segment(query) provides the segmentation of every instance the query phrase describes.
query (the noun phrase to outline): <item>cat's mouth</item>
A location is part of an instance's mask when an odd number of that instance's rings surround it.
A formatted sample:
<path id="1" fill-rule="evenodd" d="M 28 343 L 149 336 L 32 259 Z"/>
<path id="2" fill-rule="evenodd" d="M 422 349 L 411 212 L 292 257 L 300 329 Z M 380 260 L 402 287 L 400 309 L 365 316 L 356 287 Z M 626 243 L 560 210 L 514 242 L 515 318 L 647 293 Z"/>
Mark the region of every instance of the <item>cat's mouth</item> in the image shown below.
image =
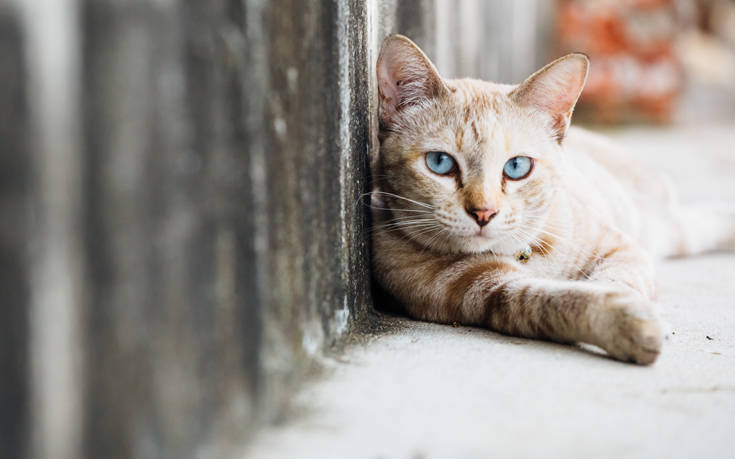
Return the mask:
<path id="1" fill-rule="evenodd" d="M 484 240 L 488 240 L 492 239 L 497 238 L 498 234 L 497 229 L 493 229 L 488 224 L 487 226 L 479 227 L 471 233 L 469 237 L 474 238 L 478 238 Z"/>
<path id="2" fill-rule="evenodd" d="M 450 228 L 449 234 L 453 237 L 463 241 L 482 242 L 486 242 L 497 238 L 498 234 L 497 231 L 493 231 L 486 227 L 473 229 L 466 228 L 461 229 L 454 229 Z"/>
<path id="3" fill-rule="evenodd" d="M 498 236 L 497 234 L 492 234 L 486 230 L 480 229 L 470 234 L 461 235 L 461 240 L 472 245 L 486 245 L 493 242 L 493 241 L 497 240 Z"/>

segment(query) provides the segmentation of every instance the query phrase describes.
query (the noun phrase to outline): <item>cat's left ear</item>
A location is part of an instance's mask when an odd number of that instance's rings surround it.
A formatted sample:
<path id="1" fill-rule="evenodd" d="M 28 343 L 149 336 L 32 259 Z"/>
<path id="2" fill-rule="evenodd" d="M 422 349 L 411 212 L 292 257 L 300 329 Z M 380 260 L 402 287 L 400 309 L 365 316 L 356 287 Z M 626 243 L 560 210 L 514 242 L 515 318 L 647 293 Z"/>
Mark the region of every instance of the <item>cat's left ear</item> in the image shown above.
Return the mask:
<path id="1" fill-rule="evenodd" d="M 379 113 L 380 121 L 386 125 L 390 125 L 401 111 L 411 106 L 419 105 L 428 100 L 445 93 L 447 89 L 433 64 L 425 54 L 407 37 L 400 35 L 391 35 L 384 40 L 378 59 L 376 68 L 379 98 Z"/>
<path id="2" fill-rule="evenodd" d="M 547 65 L 532 75 L 510 93 L 511 99 L 521 106 L 531 107 L 549 115 L 552 121 L 552 126 L 556 139 L 561 143 L 568 128 L 574 107 L 582 91 L 588 75 L 589 61 L 586 55 L 579 53 L 573 53 L 560 58 Z"/>

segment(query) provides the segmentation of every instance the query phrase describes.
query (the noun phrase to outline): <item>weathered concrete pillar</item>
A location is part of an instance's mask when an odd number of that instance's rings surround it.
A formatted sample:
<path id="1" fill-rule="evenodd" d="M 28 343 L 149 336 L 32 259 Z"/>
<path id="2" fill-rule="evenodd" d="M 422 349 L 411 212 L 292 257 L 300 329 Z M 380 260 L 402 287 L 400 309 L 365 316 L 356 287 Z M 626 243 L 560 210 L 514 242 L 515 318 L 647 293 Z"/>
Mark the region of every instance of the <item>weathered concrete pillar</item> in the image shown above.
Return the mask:
<path id="1" fill-rule="evenodd" d="M 28 437 L 30 392 L 29 343 L 28 339 L 29 327 L 30 281 L 26 252 L 28 241 L 26 237 L 29 230 L 29 203 L 31 164 L 29 145 L 29 111 L 26 87 L 27 77 L 24 52 L 27 44 L 22 32 L 22 22 L 19 10 L 7 1 L 0 1 L 0 290 L 3 296 L 3 319 L 0 323 L 0 417 L 0 457 L 25 457 Z"/>
<path id="2" fill-rule="evenodd" d="M 365 14 L 362 2 L 234 2 L 112 2 L 87 0 L 83 7 L 85 180 L 86 250 L 90 300 L 86 315 L 88 388 L 85 400 L 85 453 L 90 457 L 113 451 L 121 457 L 185 457 L 234 447 L 247 434 L 250 423 L 272 421 L 281 410 L 285 394 L 291 391 L 314 357 L 333 344 L 348 327 L 368 310 L 368 262 L 364 209 L 357 200 L 367 189 L 367 118 Z"/>
<path id="3" fill-rule="evenodd" d="M 295 370 L 309 365 L 309 357 L 334 342 L 353 320 L 365 315 L 367 300 L 368 261 L 364 207 L 357 200 L 367 189 L 367 157 L 368 121 L 366 111 L 368 100 L 366 62 L 366 9 L 363 1 L 272 1 L 259 8 L 251 5 L 245 14 L 258 9 L 262 26 L 250 23 L 260 35 L 248 41 L 250 52 L 264 63 L 259 79 L 252 86 L 266 91 L 248 90 L 245 96 L 247 103 L 260 109 L 260 117 L 255 114 L 249 131 L 258 148 L 249 150 L 255 168 L 253 197 L 260 210 L 256 235 L 261 232 L 260 270 L 267 281 L 267 307 L 262 308 L 263 338 L 260 360 L 262 364 L 262 400 L 264 413 L 274 413 L 285 389 L 291 385 Z"/>

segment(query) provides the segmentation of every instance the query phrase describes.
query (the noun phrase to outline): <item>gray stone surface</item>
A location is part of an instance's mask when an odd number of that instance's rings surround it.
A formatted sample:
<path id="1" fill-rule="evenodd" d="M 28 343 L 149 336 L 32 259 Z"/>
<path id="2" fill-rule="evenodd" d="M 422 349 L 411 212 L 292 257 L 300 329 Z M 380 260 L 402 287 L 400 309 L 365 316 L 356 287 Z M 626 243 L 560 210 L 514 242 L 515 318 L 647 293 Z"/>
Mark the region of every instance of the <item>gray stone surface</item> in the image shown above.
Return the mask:
<path id="1" fill-rule="evenodd" d="M 366 174 L 368 120 L 361 116 L 367 104 L 365 42 L 358 32 L 366 27 L 362 2 L 223 2 L 85 2 L 84 7 L 84 130 L 86 167 L 85 248 L 89 305 L 85 315 L 87 336 L 84 451 L 88 457 L 191 457 L 223 454 L 245 439 L 253 423 L 271 421 L 280 413 L 283 395 L 294 387 L 314 355 L 329 347 L 368 309 L 367 252 L 363 207 L 353 205 L 367 189 Z"/>
<path id="2" fill-rule="evenodd" d="M 18 11 L 4 1 L 0 1 L 0 290 L 3 296 L 3 318 L 0 323 L 0 409 L 0 457 L 24 457 L 27 440 L 29 392 L 28 365 L 28 322 L 29 282 L 28 261 L 26 255 L 27 213 L 30 166 L 28 142 L 28 104 L 25 91 L 24 51 L 25 45 L 21 31 Z"/>
<path id="3" fill-rule="evenodd" d="M 455 458 L 516 457 L 573 458 L 732 457 L 735 416 L 735 254 L 714 254 L 701 257 L 663 261 L 658 266 L 659 304 L 669 330 L 661 356 L 653 366 L 641 367 L 612 360 L 590 349 L 508 337 L 477 328 L 442 326 L 386 316 L 383 325 L 387 331 L 362 335 L 337 359 L 325 359 L 323 372 L 293 397 L 289 422 L 264 430 L 244 453 L 246 458 Z M 671 173 L 684 201 L 720 199 L 735 203 L 734 159 L 735 130 L 731 124 L 660 129 L 638 128 L 611 133 L 646 160 Z"/>

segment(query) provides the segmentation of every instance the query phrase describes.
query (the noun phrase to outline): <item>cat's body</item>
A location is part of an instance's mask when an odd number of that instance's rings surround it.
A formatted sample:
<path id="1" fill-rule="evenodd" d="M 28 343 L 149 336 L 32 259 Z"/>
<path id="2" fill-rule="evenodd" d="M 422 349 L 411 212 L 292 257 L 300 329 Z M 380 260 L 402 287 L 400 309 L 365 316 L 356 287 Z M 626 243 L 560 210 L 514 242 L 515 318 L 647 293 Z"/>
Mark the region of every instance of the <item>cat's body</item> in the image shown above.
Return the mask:
<path id="1" fill-rule="evenodd" d="M 380 94 L 381 150 L 374 172 L 373 214 L 374 270 L 377 281 L 415 318 L 437 322 L 476 325 L 519 336 L 598 345 L 617 358 L 646 364 L 654 361 L 661 347 L 662 329 L 652 307 L 655 293 L 651 257 L 695 253 L 732 244 L 735 231 L 734 214 L 707 210 L 685 211 L 676 204 L 665 176 L 651 170 L 600 136 L 580 129 L 567 129 L 572 110 L 587 75 L 587 58 L 572 54 L 546 67 L 517 87 L 472 80 L 442 80 L 426 57 L 405 37 L 396 36 L 387 38 L 377 65 Z"/>

